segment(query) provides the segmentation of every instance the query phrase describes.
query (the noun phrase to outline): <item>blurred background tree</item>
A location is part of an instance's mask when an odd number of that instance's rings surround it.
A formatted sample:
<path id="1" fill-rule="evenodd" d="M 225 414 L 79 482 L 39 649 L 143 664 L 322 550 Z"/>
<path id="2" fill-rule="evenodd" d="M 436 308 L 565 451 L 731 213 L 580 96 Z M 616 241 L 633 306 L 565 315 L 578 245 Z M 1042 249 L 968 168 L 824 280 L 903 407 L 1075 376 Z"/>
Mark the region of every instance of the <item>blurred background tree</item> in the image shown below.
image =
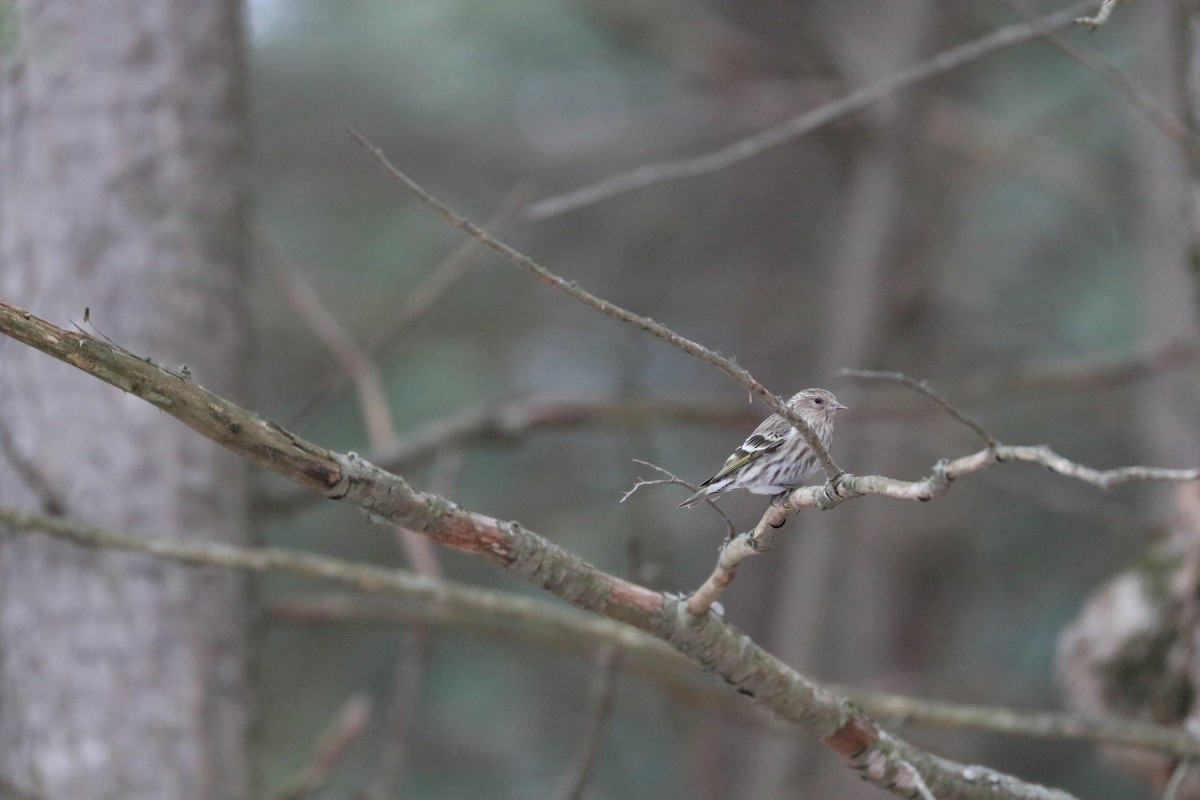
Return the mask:
<path id="1" fill-rule="evenodd" d="M 975 447 L 969 433 L 898 389 L 838 380 L 837 367 L 900 369 L 930 379 L 1006 441 L 1047 442 L 1085 463 L 1191 465 L 1198 455 L 1194 293 L 1185 264 L 1187 175 L 1181 149 L 1099 77 L 1043 39 L 996 53 L 911 88 L 844 120 L 708 176 L 656 185 L 543 220 L 506 223 L 502 233 L 569 279 L 735 357 L 781 394 L 810 385 L 831 386 L 852 409 L 840 421 L 833 452 L 850 471 L 916 477 L 939 458 Z M 939 52 L 1024 19 L 1005 3 L 873 2 L 705 2 L 306 3 L 252 2 L 252 93 L 260 219 L 359 340 L 370 340 L 461 238 L 387 179 L 342 131 L 350 122 L 436 193 L 479 222 L 495 214 L 511 191 L 538 200 L 647 163 L 704 153 L 787 119 Z M 1169 490 L 1142 486 L 1106 496 L 1075 482 L 1038 480 L 1016 467 L 963 483 L 941 502 L 911 507 L 876 497 L 794 521 L 781 548 L 743 571 L 727 601 L 729 617 L 792 664 L 822 679 L 960 701 L 1052 707 L 1055 639 L 1094 586 L 1135 558 L 1169 512 Z M 380 363 L 401 435 L 452 412 L 526 397 L 703 399 L 736 408 L 745 398 L 712 369 L 547 291 L 491 257 L 446 293 Z M 520 519 L 608 570 L 628 573 L 631 540 L 656 587 L 687 590 L 708 574 L 722 527 L 711 513 L 673 511 L 684 491 L 643 492 L 618 506 L 643 457 L 693 479 L 705 478 L 760 414 L 724 427 L 659 424 L 546 433 L 506 446 L 447 448 L 437 469 L 454 472 L 455 500 L 501 517 Z M 447 632 L 434 645 L 405 784 L 415 791 L 514 798 L 551 790 L 583 722 L 589 663 Z M 621 680 L 589 797 L 875 796 L 818 748 L 681 706 L 635 680 Z M 356 687 L 386 693 L 397 634 L 276 628 L 266 638 L 265 770 L 285 769 L 343 695 Z M 911 734 L 951 757 L 980 761 L 1087 795 L 1140 797 L 1134 783 L 1116 784 L 1087 748 L 970 734 L 922 731 Z M 1177 24 L 1171 3 L 1125 5 L 1098 31 L 1066 30 L 1069 39 L 1101 53 L 1169 110 L 1177 108 Z M 269 290 L 259 293 L 262 406 L 285 419 L 336 366 Z M 361 522 L 317 513 L 269 522 L 270 538 L 361 555 L 378 537 L 345 534 Z M 354 396 L 344 393 L 302 429 L 338 447 L 365 447 Z M 442 560 L 449 575 L 487 583 L 496 578 L 448 553 Z M 724 504 L 743 525 L 755 519 L 760 499 L 732 497 Z M 299 691 L 310 701 L 268 710 Z"/>
<path id="2" fill-rule="evenodd" d="M 826 385 L 852 408 L 840 418 L 833 453 L 848 471 L 916 478 L 937 460 L 976 448 L 967 430 L 899 389 L 839 379 L 838 367 L 897 369 L 930 380 L 1006 442 L 1044 442 L 1085 464 L 1194 466 L 1198 452 L 1195 293 L 1187 271 L 1189 177 L 1183 149 L 1108 82 L 1043 39 L 1000 51 L 895 94 L 841 121 L 710 174 L 646 187 L 550 217 L 529 219 L 520 207 L 644 164 L 713 151 L 1002 26 L 1023 23 L 1024 4 L 875 0 L 849 2 L 560 0 L 539 2 L 249 0 L 249 95 L 260 268 L 253 271 L 254 407 L 330 448 L 373 452 L 469 411 L 548 397 L 624 404 L 683 401 L 728 412 L 722 425 L 644 415 L 631 424 L 580 425 L 521 436 L 448 441 L 404 473 L 472 509 L 526 524 L 601 567 L 665 590 L 688 591 L 709 573 L 724 526 L 708 511 L 676 511 L 684 489 L 645 490 L 618 505 L 646 458 L 694 481 L 706 476 L 764 413 L 712 368 L 550 292 L 492 257 L 461 260 L 462 236 L 402 192 L 344 131 L 352 124 L 438 195 L 572 280 L 737 359 L 778 393 Z M 1055 642 L 1093 588 L 1137 558 L 1173 511 L 1166 488 L 1129 486 L 1111 495 L 1014 466 L 964 481 L 939 502 L 912 506 L 874 497 L 793 520 L 773 555 L 744 565 L 726 603 L 728 618 L 797 668 L 822 680 L 964 702 L 1055 708 Z M 318 796 L 530 797 L 557 793 L 590 719 L 594 661 L 456 627 L 298 624 L 277 610 L 321 587 L 276 576 L 260 583 L 258 782 L 269 789 L 285 784 L 346 701 L 366 697 L 373 717 Z M 687 702 L 684 696 L 618 672 L 586 794 L 591 798 L 879 796 L 813 743 Z M 261 502 L 255 520 L 264 541 L 388 564 L 411 564 L 474 584 L 524 591 L 469 558 L 399 546 L 347 509 Z M 1086 746 L 925 728 L 905 733 L 939 753 L 1090 795 L 1138 798 L 1149 790 L 1104 768 Z M 1100 53 L 1173 114 L 1179 105 L 1185 3 L 1124 4 L 1098 31 L 1065 30 L 1068 39 Z M 405 323 L 377 359 L 388 422 L 371 426 L 353 389 L 320 390 L 348 364 L 312 334 L 318 311 L 297 304 L 305 285 L 356 342 L 372 342 Z M 723 505 L 745 527 L 758 518 L 763 498 L 732 496 Z M 259 497 L 283 496 L 272 479 L 261 480 Z"/>

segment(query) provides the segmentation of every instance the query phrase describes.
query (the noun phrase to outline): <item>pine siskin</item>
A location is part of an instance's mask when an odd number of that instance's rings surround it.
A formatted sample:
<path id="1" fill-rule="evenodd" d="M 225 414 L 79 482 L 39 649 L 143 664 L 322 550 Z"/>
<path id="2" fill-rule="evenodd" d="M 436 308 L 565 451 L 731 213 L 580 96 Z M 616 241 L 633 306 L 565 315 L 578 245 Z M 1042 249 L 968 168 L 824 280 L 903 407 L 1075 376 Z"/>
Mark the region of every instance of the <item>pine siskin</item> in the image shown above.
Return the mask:
<path id="1" fill-rule="evenodd" d="M 738 449 L 731 454 L 719 472 L 701 484 L 701 489 L 682 503 L 679 507 L 692 507 L 706 497 L 737 489 L 744 489 L 752 493 L 777 496 L 803 485 L 803 481 L 819 464 L 817 457 L 798 430 L 777 414 L 773 414 L 762 422 Z M 791 396 L 788 404 L 812 429 L 827 450 L 830 446 L 834 413 L 847 407 L 837 401 L 832 393 L 824 389 L 810 388 Z"/>

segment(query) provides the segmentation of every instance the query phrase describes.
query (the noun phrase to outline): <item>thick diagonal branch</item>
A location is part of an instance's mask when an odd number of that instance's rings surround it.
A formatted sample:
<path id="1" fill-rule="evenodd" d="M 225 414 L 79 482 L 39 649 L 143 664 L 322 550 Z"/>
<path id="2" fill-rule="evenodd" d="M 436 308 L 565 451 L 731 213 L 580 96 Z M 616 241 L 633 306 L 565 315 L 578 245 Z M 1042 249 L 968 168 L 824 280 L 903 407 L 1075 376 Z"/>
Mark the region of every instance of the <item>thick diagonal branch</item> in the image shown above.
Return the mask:
<path id="1" fill-rule="evenodd" d="M 338 454 L 309 442 L 199 386 L 184 376 L 81 333 L 62 330 L 22 309 L 0 301 L 0 332 L 51 355 L 146 401 L 249 460 L 328 497 L 355 506 L 377 521 L 406 525 L 446 545 L 488 561 L 579 606 L 626 623 L 657 636 L 770 711 L 826 744 L 871 783 L 906 796 L 914 791 L 914 772 L 935 797 L 1070 800 L 1067 793 L 1028 783 L 985 768 L 961 765 L 932 755 L 890 735 L 847 700 L 808 680 L 726 623 L 713 616 L 693 617 L 678 600 L 607 574 L 513 522 L 506 522 L 463 509 L 445 499 L 425 492 L 351 454 Z"/>

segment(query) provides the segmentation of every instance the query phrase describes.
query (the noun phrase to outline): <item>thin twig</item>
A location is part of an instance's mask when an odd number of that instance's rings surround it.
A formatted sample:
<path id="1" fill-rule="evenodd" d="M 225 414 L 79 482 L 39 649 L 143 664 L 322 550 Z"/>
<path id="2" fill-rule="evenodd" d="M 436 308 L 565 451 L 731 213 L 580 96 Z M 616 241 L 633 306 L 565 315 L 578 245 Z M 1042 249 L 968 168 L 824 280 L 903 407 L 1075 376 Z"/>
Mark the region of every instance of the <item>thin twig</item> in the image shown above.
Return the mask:
<path id="1" fill-rule="evenodd" d="M 368 344 L 372 352 L 384 351 L 394 345 L 410 329 L 428 313 L 430 309 L 453 285 L 466 276 L 470 269 L 482 262 L 488 250 L 473 238 L 462 242 L 458 248 L 432 270 L 420 284 L 407 294 L 389 321 Z M 495 212 L 486 222 L 486 229 L 504 228 L 513 220 L 526 201 L 526 189 L 518 186 L 508 193 Z"/>
<path id="2" fill-rule="evenodd" d="M 924 380 L 919 381 L 901 372 L 889 371 L 878 371 L 844 368 L 838 371 L 841 376 L 867 380 L 898 382 L 925 396 L 940 406 L 951 416 L 975 432 L 988 447 L 994 447 L 998 444 L 993 436 L 980 425 L 967 416 L 939 394 Z"/>
<path id="3" fill-rule="evenodd" d="M 530 205 L 524 213 L 528 219 L 541 220 L 605 200 L 621 194 L 664 182 L 707 175 L 757 156 L 766 151 L 823 127 L 918 83 L 977 60 L 994 52 L 1038 38 L 1048 30 L 1056 30 L 1071 25 L 1079 14 L 1092 6 L 1091 2 L 1077 2 L 1043 18 L 1036 24 L 1018 24 L 997 30 L 985 36 L 954 48 L 860 88 L 841 98 L 794 117 L 780 124 L 701 156 L 645 165 L 566 193 L 550 197 Z"/>
<path id="4" fill-rule="evenodd" d="M 835 478 L 841 471 L 812 429 L 802 417 L 737 363 L 677 333 L 661 323 L 623 308 L 581 288 L 573 281 L 566 280 L 504 242 L 493 237 L 474 223 L 454 211 L 431 194 L 392 163 L 379 147 L 352 127 L 347 130 L 380 164 L 388 174 L 454 226 L 476 239 L 511 263 L 584 304 L 666 341 L 682 351 L 721 370 L 750 393 L 763 399 L 767 406 L 794 426 L 813 450 L 829 479 Z"/>
<path id="5" fill-rule="evenodd" d="M 1178 761 L 1164 790 L 1161 800 L 1176 800 L 1180 790 L 1187 777 L 1194 772 L 1196 765 L 1196 758 L 1184 756 Z M 1193 716 L 1189 716 L 1184 723 L 1184 730 L 1195 739 L 1200 732 L 1200 720 Z"/>
<path id="6" fill-rule="evenodd" d="M 680 478 L 664 468 L 650 462 L 634 458 L 634 462 L 654 469 L 668 476 L 667 479 L 653 480 L 646 480 L 639 477 L 635 484 L 623 494 L 619 502 L 623 503 L 641 487 L 646 486 L 664 484 L 671 484 L 683 486 L 692 492 L 698 491 L 699 487 L 692 483 Z M 704 498 L 715 512 L 725 521 L 728 531 L 727 542 L 737 535 L 737 528 L 732 520 L 711 497 Z"/>
<path id="7" fill-rule="evenodd" d="M 62 498 L 40 464 L 33 458 L 23 453 L 13 437 L 7 420 L 0 418 L 0 454 L 33 492 L 37 497 L 41 508 L 51 514 L 65 514 L 66 507 Z"/>
<path id="8" fill-rule="evenodd" d="M 616 651 L 610 646 L 604 646 L 597 651 L 594 658 L 595 674 L 589 694 L 590 702 L 588 722 L 576 748 L 574 755 L 557 796 L 558 800 L 580 800 L 590 778 L 605 727 L 610 717 L 614 703 L 618 662 Z"/>
<path id="9" fill-rule="evenodd" d="M 372 455 L 372 461 L 392 471 L 402 471 L 448 447 L 460 446 L 472 440 L 510 441 L 536 430 L 572 428 L 584 425 L 639 426 L 652 421 L 694 425 L 721 424 L 735 427 L 760 420 L 761 415 L 743 406 L 734 407 L 714 402 L 702 403 L 659 398 L 616 400 L 577 399 L 533 396 L 467 411 L 423 425 L 406 436 L 392 448 Z"/>
<path id="10" fill-rule="evenodd" d="M 299 319 L 331 354 L 341 370 L 354 384 L 366 430 L 374 448 L 389 446 L 396 438 L 388 401 L 379 370 L 374 361 L 341 324 L 329 309 L 295 263 L 285 255 L 280 246 L 264 232 L 261 237 L 268 251 L 264 260 L 285 299 L 296 312 Z"/>
<path id="11" fill-rule="evenodd" d="M 368 338 L 365 347 L 371 358 L 377 360 L 396 345 L 413 326 L 425 317 L 446 292 L 466 276 L 472 268 L 481 262 L 487 251 L 479 242 L 472 239 L 461 243 L 456 250 L 443 260 L 413 289 L 406 294 L 382 328 Z M 337 370 L 323 379 L 312 381 L 316 387 L 311 394 L 290 417 L 288 424 L 294 426 L 323 406 L 344 387 L 347 379 L 345 370 Z M 523 202 L 523 190 L 511 191 L 497 211 L 488 221 L 488 227 L 503 226 L 511 221 Z"/>
<path id="12" fill-rule="evenodd" d="M 269 800 L 301 800 L 317 792 L 325 785 L 345 756 L 350 747 L 366 730 L 371 718 L 371 707 L 367 694 L 360 692 L 349 696 L 327 728 L 322 732 L 312 750 L 307 763 L 279 789 L 269 794 Z"/>

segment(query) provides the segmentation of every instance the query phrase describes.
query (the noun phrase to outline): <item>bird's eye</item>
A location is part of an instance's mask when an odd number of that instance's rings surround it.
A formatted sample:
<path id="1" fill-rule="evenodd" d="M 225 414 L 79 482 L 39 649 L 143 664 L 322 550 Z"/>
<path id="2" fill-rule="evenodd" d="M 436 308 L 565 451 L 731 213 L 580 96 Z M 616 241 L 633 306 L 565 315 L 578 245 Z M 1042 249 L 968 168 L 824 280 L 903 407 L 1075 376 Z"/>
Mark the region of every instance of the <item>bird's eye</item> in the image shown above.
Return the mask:
<path id="1" fill-rule="evenodd" d="M 819 405 L 823 403 L 823 398 L 818 397 L 813 399 L 813 402 L 817 405 Z"/>

